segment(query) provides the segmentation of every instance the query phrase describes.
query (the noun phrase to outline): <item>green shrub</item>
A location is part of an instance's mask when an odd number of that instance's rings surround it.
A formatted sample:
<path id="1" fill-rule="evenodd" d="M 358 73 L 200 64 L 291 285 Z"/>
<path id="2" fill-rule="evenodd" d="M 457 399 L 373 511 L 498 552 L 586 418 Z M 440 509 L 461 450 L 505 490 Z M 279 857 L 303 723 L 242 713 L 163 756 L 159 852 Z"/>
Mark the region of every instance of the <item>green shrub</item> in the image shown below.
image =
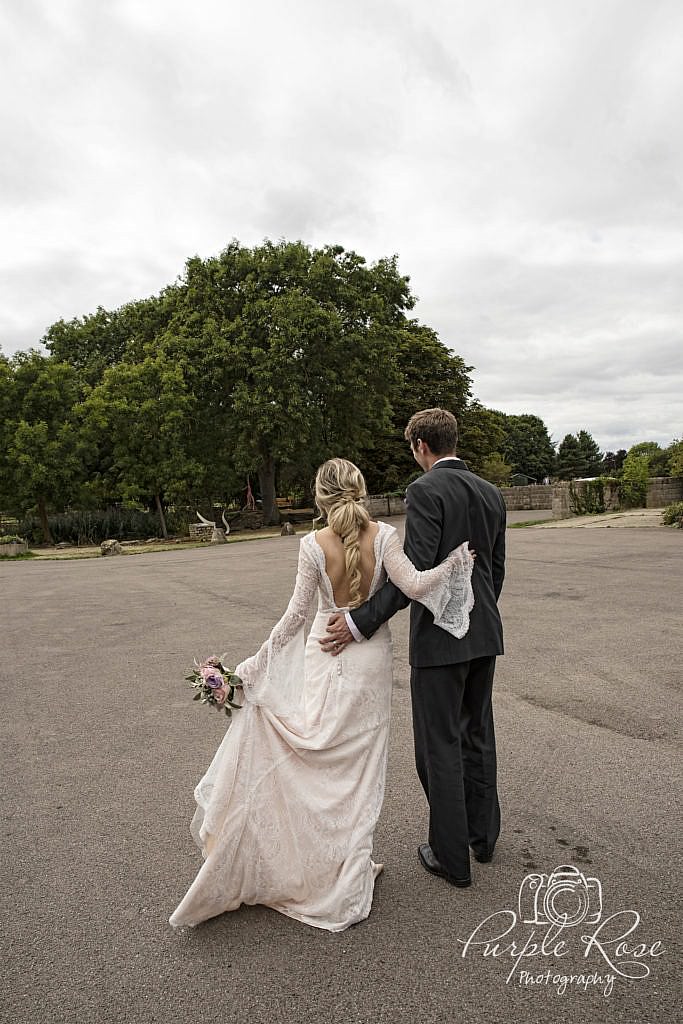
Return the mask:
<path id="1" fill-rule="evenodd" d="M 670 505 L 664 510 L 663 517 L 664 523 L 667 525 L 683 528 L 683 500 Z"/>
<path id="2" fill-rule="evenodd" d="M 574 483 L 570 483 L 569 494 L 571 511 L 577 515 L 594 515 L 604 513 L 605 509 L 604 496 L 604 485 L 602 477 L 594 480 L 584 482 L 580 489 L 575 488 Z"/>
<path id="3" fill-rule="evenodd" d="M 0 545 L 14 543 L 24 543 L 24 538 L 20 536 L 13 534 L 6 535 L 0 536 Z"/>
<path id="4" fill-rule="evenodd" d="M 156 514 L 138 509 L 115 506 L 104 510 L 77 510 L 48 516 L 49 527 L 54 543 L 64 542 L 79 545 L 96 545 L 107 539 L 145 539 L 161 536 L 159 520 Z M 21 531 L 34 543 L 43 542 L 43 533 L 38 516 L 26 516 L 20 526 Z M 187 513 L 168 510 L 166 514 L 168 533 L 187 533 Z"/>
<path id="5" fill-rule="evenodd" d="M 620 503 L 623 508 L 641 508 L 645 506 L 647 485 L 649 473 L 649 461 L 646 455 L 630 453 L 624 461 L 620 486 Z"/>

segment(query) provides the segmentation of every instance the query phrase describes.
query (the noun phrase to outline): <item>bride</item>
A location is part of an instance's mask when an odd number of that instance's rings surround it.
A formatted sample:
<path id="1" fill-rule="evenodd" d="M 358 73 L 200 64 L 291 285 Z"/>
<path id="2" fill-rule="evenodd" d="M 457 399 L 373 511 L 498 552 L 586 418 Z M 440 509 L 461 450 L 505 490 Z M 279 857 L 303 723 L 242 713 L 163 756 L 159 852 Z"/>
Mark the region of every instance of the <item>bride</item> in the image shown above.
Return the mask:
<path id="1" fill-rule="evenodd" d="M 308 925 L 337 932 L 369 916 L 375 880 L 384 865 L 372 861 L 373 834 L 383 802 L 391 706 L 392 644 L 387 623 L 369 640 L 351 645 L 335 658 L 320 649 L 329 615 L 358 605 L 374 594 L 388 576 L 407 596 L 430 609 L 436 623 L 459 638 L 467 632 L 473 600 L 471 581 L 473 558 L 466 541 L 434 569 L 419 572 L 406 557 L 394 526 L 372 522 L 362 500 L 367 493 L 361 472 L 349 460 L 331 459 L 318 469 L 315 486 L 316 503 L 328 526 L 301 539 L 295 588 L 287 610 L 257 654 L 236 666 L 243 685 L 243 708 L 233 714 L 231 725 L 194 794 L 197 805 L 190 831 L 205 858 L 198 874 L 169 921 L 173 927 L 191 926 L 244 904 L 263 904 Z M 306 640 L 305 630 L 317 594 L 319 605 Z"/>

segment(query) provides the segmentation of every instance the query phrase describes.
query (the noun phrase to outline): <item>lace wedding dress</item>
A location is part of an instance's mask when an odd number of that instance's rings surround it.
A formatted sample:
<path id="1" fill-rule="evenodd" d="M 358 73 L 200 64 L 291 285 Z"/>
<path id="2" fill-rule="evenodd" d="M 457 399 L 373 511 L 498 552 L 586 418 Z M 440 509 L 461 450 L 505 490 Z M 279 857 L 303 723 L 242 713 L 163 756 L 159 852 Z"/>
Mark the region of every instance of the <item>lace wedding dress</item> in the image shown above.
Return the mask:
<path id="1" fill-rule="evenodd" d="M 197 806 L 190 830 L 205 859 L 192 885 L 169 920 L 173 927 L 191 926 L 244 904 L 263 904 L 308 925 L 339 932 L 369 915 L 377 867 L 372 860 L 373 833 L 383 802 L 391 704 L 392 646 L 387 623 L 370 640 L 349 645 L 337 658 L 323 652 L 317 641 L 325 635 L 329 615 L 339 611 L 326 570 L 324 553 L 312 532 L 301 539 L 295 590 L 286 612 L 258 653 L 235 668 L 244 685 L 244 706 L 232 716 L 229 729 L 194 794 Z M 428 606 L 438 624 L 460 638 L 467 632 L 473 600 L 471 581 L 473 561 L 465 542 L 434 569 L 419 573 L 405 555 L 395 528 L 381 522 L 374 543 L 375 567 L 370 596 L 383 584 L 387 575 L 406 595 Z M 317 595 L 318 608 L 307 640 L 304 632 Z"/>

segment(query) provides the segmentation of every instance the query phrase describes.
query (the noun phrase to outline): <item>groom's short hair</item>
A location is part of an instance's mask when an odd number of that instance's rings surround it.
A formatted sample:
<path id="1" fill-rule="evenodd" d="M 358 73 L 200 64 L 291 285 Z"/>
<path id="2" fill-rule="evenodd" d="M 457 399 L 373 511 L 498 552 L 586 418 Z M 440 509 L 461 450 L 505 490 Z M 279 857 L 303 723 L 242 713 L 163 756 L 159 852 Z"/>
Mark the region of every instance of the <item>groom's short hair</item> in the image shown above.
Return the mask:
<path id="1" fill-rule="evenodd" d="M 417 412 L 410 419 L 405 430 L 405 437 L 414 449 L 420 439 L 427 444 L 432 452 L 436 455 L 455 453 L 458 437 L 458 429 L 456 417 L 450 411 L 439 408 L 432 408 Z"/>

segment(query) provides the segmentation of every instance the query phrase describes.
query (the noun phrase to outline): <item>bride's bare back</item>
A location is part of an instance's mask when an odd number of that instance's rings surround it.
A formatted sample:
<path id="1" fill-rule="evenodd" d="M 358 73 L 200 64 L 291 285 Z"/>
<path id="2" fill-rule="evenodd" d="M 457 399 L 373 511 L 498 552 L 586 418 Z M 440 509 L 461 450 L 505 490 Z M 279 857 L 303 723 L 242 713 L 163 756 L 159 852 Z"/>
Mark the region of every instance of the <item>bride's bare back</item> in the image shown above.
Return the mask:
<path id="1" fill-rule="evenodd" d="M 333 589 L 335 604 L 339 609 L 349 606 L 350 596 L 349 584 L 346 570 L 344 546 L 340 537 L 327 526 L 315 534 L 316 540 L 325 553 L 326 571 Z M 361 581 L 360 588 L 362 602 L 367 599 L 375 571 L 374 541 L 379 531 L 378 524 L 372 522 L 359 534 Z"/>

